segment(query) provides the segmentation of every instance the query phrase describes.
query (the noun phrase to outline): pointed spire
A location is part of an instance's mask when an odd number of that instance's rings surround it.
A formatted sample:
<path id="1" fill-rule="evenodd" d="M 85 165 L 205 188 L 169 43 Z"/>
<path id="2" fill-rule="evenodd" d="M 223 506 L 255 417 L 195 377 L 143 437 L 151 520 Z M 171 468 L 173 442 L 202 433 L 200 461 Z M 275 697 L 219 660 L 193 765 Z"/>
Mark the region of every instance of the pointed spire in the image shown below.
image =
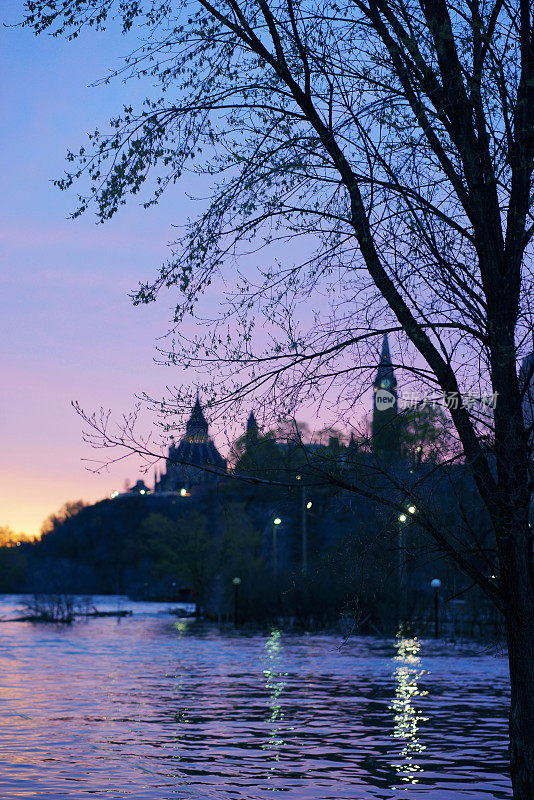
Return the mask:
<path id="1" fill-rule="evenodd" d="M 258 433 L 258 429 L 259 430 L 257 421 L 253 412 L 251 411 L 248 418 L 246 429 L 248 434 L 253 432 Z"/>
<path id="2" fill-rule="evenodd" d="M 204 415 L 200 402 L 198 389 L 197 388 L 196 400 L 192 410 L 191 416 L 186 425 L 186 437 L 191 440 L 200 441 L 206 441 L 208 437 L 208 424 Z"/>
<path id="3" fill-rule="evenodd" d="M 347 457 L 349 461 L 355 461 L 359 457 L 360 451 L 360 445 L 357 441 L 354 434 L 352 430 L 350 440 L 347 447 Z"/>
<path id="4" fill-rule="evenodd" d="M 372 423 L 373 449 L 374 454 L 380 458 L 390 460 L 399 456 L 399 445 L 396 419 L 398 412 L 397 383 L 391 358 L 387 334 L 384 334 L 382 346 L 381 356 L 374 383 L 373 419 Z"/>
<path id="5" fill-rule="evenodd" d="M 382 347 L 380 360 L 375 380 L 375 385 L 377 385 L 384 380 L 388 380 L 392 389 L 396 384 L 396 380 L 391 359 L 388 337 L 386 332 L 383 337 Z"/>
<path id="6" fill-rule="evenodd" d="M 382 350 L 381 355 L 381 362 L 387 364 L 391 365 L 391 357 L 390 353 L 388 337 L 387 332 L 383 336 Z"/>

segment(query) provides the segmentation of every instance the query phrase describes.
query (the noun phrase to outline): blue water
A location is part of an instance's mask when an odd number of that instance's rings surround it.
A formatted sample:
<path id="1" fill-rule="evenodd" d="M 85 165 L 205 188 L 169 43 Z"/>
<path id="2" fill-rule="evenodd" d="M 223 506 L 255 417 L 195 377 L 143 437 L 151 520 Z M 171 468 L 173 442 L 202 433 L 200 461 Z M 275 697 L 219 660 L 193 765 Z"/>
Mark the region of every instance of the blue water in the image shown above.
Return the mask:
<path id="1" fill-rule="evenodd" d="M 411 800 L 477 800 L 512 797 L 506 762 L 507 664 L 504 656 L 481 646 L 407 639 L 351 638 L 346 644 L 337 636 L 284 634 L 275 629 L 261 633 L 224 631 L 167 613 L 167 605 L 122 603 L 135 611 L 132 617 L 94 619 L 65 626 L 10 622 L 0 624 L 0 797 L 53 799 L 95 797 L 148 800 L 240 799 L 259 800 L 281 792 L 289 800 L 360 800 L 400 798 Z M 15 598 L 0 598 L 0 618 L 12 616 L 17 606 Z M 100 598 L 96 605 L 109 608 L 115 605 Z"/>

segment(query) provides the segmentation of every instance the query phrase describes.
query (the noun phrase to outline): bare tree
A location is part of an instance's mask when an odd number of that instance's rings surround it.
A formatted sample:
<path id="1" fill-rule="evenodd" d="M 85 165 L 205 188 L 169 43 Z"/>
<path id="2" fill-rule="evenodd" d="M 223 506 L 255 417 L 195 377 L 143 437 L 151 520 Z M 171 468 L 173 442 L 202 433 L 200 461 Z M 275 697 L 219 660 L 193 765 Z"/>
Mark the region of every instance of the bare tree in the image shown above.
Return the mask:
<path id="1" fill-rule="evenodd" d="M 198 0 L 194 3 L 116 3 L 112 0 L 31 0 L 24 25 L 74 37 L 87 25 L 103 29 L 115 13 L 126 31 L 138 24 L 144 41 L 115 74 L 147 76 L 161 85 L 138 113 L 127 105 L 107 136 L 95 132 L 89 148 L 68 156 L 77 168 L 58 183 L 64 189 L 87 173 L 91 190 L 81 198 L 75 217 L 93 202 L 102 221 L 112 216 L 130 193 L 138 194 L 150 173 L 154 182 L 146 203 L 155 202 L 163 190 L 190 169 L 209 175 L 212 190 L 199 219 L 192 221 L 167 264 L 135 294 L 135 303 L 151 302 L 163 286 L 180 290 L 176 322 L 195 309 L 200 296 L 221 270 L 240 281 L 209 335 L 190 342 L 177 338 L 169 359 L 221 370 L 229 395 L 264 392 L 264 401 L 291 408 L 304 397 L 330 397 L 349 408 L 371 357 L 377 330 L 397 332 L 405 354 L 401 366 L 430 389 L 446 394 L 462 455 L 470 469 L 496 538 L 499 567 L 497 583 L 457 551 L 457 560 L 505 614 L 512 690 L 510 715 L 511 769 L 515 800 L 534 797 L 534 577 L 528 515 L 531 493 L 529 438 L 523 420 L 518 361 L 530 337 L 532 284 L 529 257 L 533 229 L 534 85 L 533 11 L 527 0 L 355 0 L 343 6 L 333 0 L 306 3 L 295 0 Z M 466 399 L 474 392 L 497 397 L 494 414 L 474 409 Z M 253 349 L 254 320 L 265 313 L 263 352 Z M 272 246 L 272 260 L 252 269 L 250 261 L 260 246 Z M 435 529 L 440 546 L 456 549 Z M 242 324 L 242 337 L 235 336 L 232 318 Z M 299 312 L 310 323 L 307 330 L 298 323 Z M 303 257 L 293 260 L 301 240 Z"/>

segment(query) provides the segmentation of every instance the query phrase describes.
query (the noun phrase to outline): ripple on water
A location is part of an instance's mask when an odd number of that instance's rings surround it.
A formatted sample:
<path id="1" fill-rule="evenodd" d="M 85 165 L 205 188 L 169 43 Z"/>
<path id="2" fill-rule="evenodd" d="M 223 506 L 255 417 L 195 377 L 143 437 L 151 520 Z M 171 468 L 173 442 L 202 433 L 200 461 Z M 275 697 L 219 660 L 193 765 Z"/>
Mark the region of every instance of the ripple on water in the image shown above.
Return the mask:
<path id="1" fill-rule="evenodd" d="M 507 665 L 504 657 L 489 655 L 474 647 L 408 640 L 389 641 L 354 637 L 341 647 L 339 638 L 325 635 L 227 634 L 164 614 L 165 606 L 143 604 L 142 613 L 120 620 L 104 618 L 63 628 L 17 623 L 2 624 L 3 646 L 0 656 L 0 797 L 5 798 L 82 798 L 90 795 L 141 800 L 209 799 L 261 800 L 279 791 L 292 800 L 483 800 L 512 797 L 506 770 Z M 0 615 L 14 607 L 11 598 L 0 602 Z"/>

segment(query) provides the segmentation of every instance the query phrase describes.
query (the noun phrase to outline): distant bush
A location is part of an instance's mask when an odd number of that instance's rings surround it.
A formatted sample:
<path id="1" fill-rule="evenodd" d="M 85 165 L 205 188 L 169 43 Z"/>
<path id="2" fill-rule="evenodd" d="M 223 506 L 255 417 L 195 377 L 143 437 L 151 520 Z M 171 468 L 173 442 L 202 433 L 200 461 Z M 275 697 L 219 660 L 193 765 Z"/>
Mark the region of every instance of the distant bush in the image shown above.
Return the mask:
<path id="1" fill-rule="evenodd" d="M 23 601 L 23 612 L 37 621 L 60 623 L 69 623 L 73 622 L 77 614 L 83 613 L 87 611 L 87 601 L 76 599 L 71 595 L 63 594 L 37 594 Z"/>
<path id="2" fill-rule="evenodd" d="M 27 562 L 25 557 L 20 548 L 9 546 L 2 546 L 0 549 L 0 592 L 7 593 L 18 591 L 24 582 L 26 575 Z"/>

